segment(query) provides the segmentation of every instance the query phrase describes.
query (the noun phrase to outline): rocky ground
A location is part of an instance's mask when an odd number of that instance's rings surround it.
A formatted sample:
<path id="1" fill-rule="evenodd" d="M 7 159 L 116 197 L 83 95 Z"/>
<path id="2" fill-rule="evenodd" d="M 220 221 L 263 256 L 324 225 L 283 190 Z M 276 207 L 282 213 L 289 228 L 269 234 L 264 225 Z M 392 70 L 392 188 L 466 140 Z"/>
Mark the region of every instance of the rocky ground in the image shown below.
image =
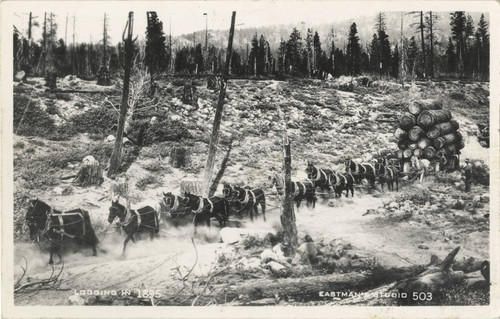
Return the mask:
<path id="1" fill-rule="evenodd" d="M 459 123 L 466 141 L 463 157 L 472 157 L 481 168 L 488 160 L 488 150 L 481 147 L 476 140 L 477 124 L 488 120 L 488 83 L 434 82 L 417 82 L 404 85 L 386 81 L 368 81 L 345 78 L 330 81 L 308 80 L 273 81 L 230 80 L 221 129 L 221 140 L 233 139 L 233 146 L 223 181 L 263 188 L 268 196 L 267 222 L 242 220 L 219 232 L 219 227 L 202 228 L 194 238 L 191 225 L 174 228 L 165 220 L 159 238 L 152 242 L 145 240 L 131 245 L 126 259 L 119 258 L 123 234 L 106 233 L 110 182 L 107 177 L 102 185 L 80 188 L 59 177 L 75 174 L 84 155 L 108 158 L 113 142 L 104 135 L 99 137 L 83 132 L 61 140 L 14 135 L 14 181 L 16 204 L 14 213 L 16 268 L 24 262 L 21 255 L 29 260 L 28 277 L 32 280 L 50 275 L 47 255 L 26 239 L 23 200 L 35 196 L 62 210 L 78 207 L 88 210 L 102 244 L 98 258 L 84 250 L 66 256 L 61 286 L 57 289 L 16 294 L 16 304 L 152 304 L 149 300 L 135 296 L 125 298 L 74 296 L 74 290 L 149 289 L 161 291 L 160 304 L 199 304 L 224 303 L 218 296 L 226 295 L 226 304 L 307 304 L 330 303 L 331 299 L 282 293 L 272 298 L 263 295 L 252 298 L 229 298 L 228 288 L 261 280 L 296 280 L 327 275 L 362 274 L 378 270 L 426 264 L 432 254 L 443 257 L 456 246 L 462 246 L 458 259 L 488 260 L 489 216 L 489 187 L 476 182 L 470 195 L 463 193 L 463 183 L 458 175 L 432 176 L 422 185 L 404 182 L 399 192 L 368 192 L 363 188 L 356 188 L 355 198 L 323 199 L 315 209 L 301 208 L 297 213 L 297 225 L 301 245 L 298 254 L 286 257 L 282 253 L 278 201 L 272 195 L 269 177 L 281 168 L 283 120 L 287 123 L 292 149 L 293 179 L 305 179 L 306 161 L 313 161 L 317 166 L 342 170 L 342 158 L 350 153 L 356 160 L 368 160 L 382 150 L 397 148 L 394 137 L 395 118 L 411 99 L 438 98 Z M 180 181 L 198 179 L 205 162 L 217 93 L 206 89 L 205 81 L 196 80 L 195 104 L 188 105 L 181 102 L 182 88 L 174 79 L 159 82 L 158 111 L 170 121 L 181 122 L 192 136 L 185 142 L 190 152 L 189 166 L 180 170 L 168 164 L 169 149 L 178 143 L 167 141 L 144 146 L 128 146 L 128 176 L 132 207 L 158 203 L 162 191 L 179 192 Z M 46 93 L 40 78 L 15 87 L 15 93 L 29 96 L 60 125 L 70 122 L 72 117 L 103 107 L 111 109 L 119 102 L 120 93 L 116 87 L 102 88 L 84 80 L 68 77 L 57 83 L 60 89 L 100 91 L 93 93 Z M 218 152 L 218 164 L 224 154 Z M 40 163 L 38 170 L 32 164 Z"/>

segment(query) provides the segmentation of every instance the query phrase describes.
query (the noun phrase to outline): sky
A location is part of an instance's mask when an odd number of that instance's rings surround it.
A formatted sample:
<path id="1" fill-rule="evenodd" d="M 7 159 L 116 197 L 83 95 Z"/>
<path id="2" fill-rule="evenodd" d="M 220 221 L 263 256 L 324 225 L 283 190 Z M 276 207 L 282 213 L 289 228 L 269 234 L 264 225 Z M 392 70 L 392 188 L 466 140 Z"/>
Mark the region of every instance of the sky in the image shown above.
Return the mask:
<path id="1" fill-rule="evenodd" d="M 146 18 L 146 11 L 156 11 L 163 24 L 164 33 L 168 34 L 171 26 L 172 35 L 175 36 L 205 29 L 206 22 L 209 30 L 229 29 L 232 10 L 236 11 L 236 26 L 243 28 L 279 24 L 298 23 L 304 22 L 309 25 L 350 20 L 355 21 L 356 17 L 365 16 L 374 16 L 380 11 L 408 11 L 415 7 L 415 2 L 406 5 L 402 2 L 374 2 L 290 1 L 176 1 L 148 2 L 88 2 L 83 1 L 76 3 L 70 2 L 44 3 L 43 7 L 37 6 L 31 1 L 29 7 L 21 5 L 14 15 L 14 23 L 20 32 L 26 32 L 28 24 L 28 13 L 32 11 L 40 26 L 33 31 L 35 39 L 41 38 L 44 11 L 55 12 L 58 26 L 58 38 L 65 38 L 66 22 L 68 16 L 68 24 L 67 37 L 70 42 L 72 38 L 73 20 L 75 15 L 75 34 L 76 42 L 98 42 L 102 37 L 104 11 L 108 16 L 108 33 L 113 44 L 121 40 L 121 35 L 127 19 L 128 11 L 133 10 L 135 15 L 134 26 L 134 34 L 144 37 L 147 23 Z M 439 7 L 448 12 L 453 7 L 452 2 Z M 206 19 L 204 13 L 208 14 Z"/>

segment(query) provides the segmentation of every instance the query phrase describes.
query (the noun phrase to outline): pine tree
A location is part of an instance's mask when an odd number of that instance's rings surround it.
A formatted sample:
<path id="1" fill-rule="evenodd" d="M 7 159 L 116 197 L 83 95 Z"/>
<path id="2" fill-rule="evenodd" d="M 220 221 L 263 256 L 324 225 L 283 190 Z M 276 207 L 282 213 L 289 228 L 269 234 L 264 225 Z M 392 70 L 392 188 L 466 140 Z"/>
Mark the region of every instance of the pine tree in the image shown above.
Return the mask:
<path id="1" fill-rule="evenodd" d="M 335 48 L 335 51 L 333 55 L 333 76 L 338 77 L 347 73 L 345 71 L 346 67 L 345 58 L 344 54 L 342 50 L 338 48 Z"/>
<path id="2" fill-rule="evenodd" d="M 346 51 L 347 61 L 346 65 L 347 69 L 347 73 L 350 75 L 358 75 L 361 70 L 361 47 L 359 43 L 359 38 L 357 35 L 357 28 L 355 23 L 353 23 L 350 28 L 349 37 L 348 35 L 347 53 Z"/>
<path id="3" fill-rule="evenodd" d="M 259 53 L 259 42 L 258 38 L 257 33 L 255 33 L 252 39 L 251 44 L 251 49 L 249 57 L 249 70 L 251 74 L 256 75 L 257 75 L 257 61 Z"/>
<path id="4" fill-rule="evenodd" d="M 156 12 L 151 11 L 147 13 L 148 15 L 148 24 L 146 32 L 146 39 L 145 58 L 144 63 L 148 68 L 151 75 L 158 73 L 164 72 L 167 70 L 169 58 L 167 53 L 167 49 L 165 44 L 166 38 L 163 31 L 163 23 L 159 20 Z"/>
<path id="5" fill-rule="evenodd" d="M 302 63 L 301 59 L 302 55 L 302 46 L 303 48 L 302 39 L 300 33 L 295 27 L 293 30 L 287 43 L 286 58 L 286 63 L 290 68 L 290 74 L 296 74 L 299 70 Z"/>
<path id="6" fill-rule="evenodd" d="M 280 44 L 278 51 L 278 71 L 281 73 L 286 73 L 287 69 L 285 61 L 286 61 L 286 54 L 287 44 L 285 41 L 281 41 Z"/>
<path id="7" fill-rule="evenodd" d="M 488 32 L 488 25 L 484 18 L 484 14 L 482 14 L 479 21 L 477 31 L 476 30 L 477 35 L 476 38 L 479 39 L 478 51 L 479 59 L 479 69 L 481 74 L 483 78 L 488 79 L 489 77 L 489 58 L 490 44 Z"/>
<path id="8" fill-rule="evenodd" d="M 393 52 L 392 58 L 391 69 L 391 76 L 395 78 L 398 78 L 399 72 L 399 61 L 400 57 L 399 56 L 399 51 L 397 43 Z"/>
<path id="9" fill-rule="evenodd" d="M 456 63 L 455 59 L 456 55 L 455 50 L 452 39 L 453 38 L 449 37 L 448 43 L 445 55 L 446 59 L 446 69 L 447 73 L 452 73 L 456 71 Z"/>
<path id="10" fill-rule="evenodd" d="M 457 67 L 457 71 L 462 74 L 463 69 L 464 49 L 465 43 L 464 39 L 465 37 L 466 17 L 464 11 L 457 11 L 453 13 L 450 13 L 451 17 L 450 18 L 450 24 L 452 32 L 452 38 L 456 41 Z"/>
<path id="11" fill-rule="evenodd" d="M 314 65 L 314 69 L 320 71 L 320 73 L 324 71 L 323 69 L 324 65 L 323 56 L 323 52 L 321 48 L 321 44 L 319 35 L 317 31 L 316 31 L 314 35 L 313 41 L 314 53 L 314 61 L 315 61 Z"/>
<path id="12" fill-rule="evenodd" d="M 268 49 L 268 45 L 264 35 L 261 35 L 259 39 L 257 54 L 257 74 L 259 75 L 263 75 L 267 74 L 269 66 L 268 63 L 268 57 L 267 53 Z"/>
<path id="13" fill-rule="evenodd" d="M 379 40 L 376 33 L 374 33 L 373 36 L 371 44 L 369 47 L 370 53 L 369 59 L 370 69 L 372 72 L 377 73 L 379 72 L 380 64 L 380 55 L 381 57 L 380 50 Z"/>
<path id="14" fill-rule="evenodd" d="M 311 77 L 314 71 L 314 57 L 315 59 L 314 50 L 314 46 L 312 30 L 309 28 L 307 29 L 306 42 L 306 54 L 305 59 L 306 57 L 307 73 L 307 77 Z"/>
<path id="15" fill-rule="evenodd" d="M 464 69 L 466 76 L 471 77 L 473 72 L 474 64 L 475 66 L 474 60 L 475 56 L 474 53 L 474 49 L 471 42 L 474 34 L 475 29 L 473 20 L 470 14 L 468 14 L 466 19 L 466 23 L 464 31 L 465 42 L 464 55 Z"/>
<path id="16" fill-rule="evenodd" d="M 418 67 L 417 63 L 417 59 L 419 50 L 414 36 L 413 35 L 410 39 L 410 44 L 409 42 L 406 55 L 407 59 L 407 69 L 410 71 L 411 77 L 415 77 L 416 72 Z"/>

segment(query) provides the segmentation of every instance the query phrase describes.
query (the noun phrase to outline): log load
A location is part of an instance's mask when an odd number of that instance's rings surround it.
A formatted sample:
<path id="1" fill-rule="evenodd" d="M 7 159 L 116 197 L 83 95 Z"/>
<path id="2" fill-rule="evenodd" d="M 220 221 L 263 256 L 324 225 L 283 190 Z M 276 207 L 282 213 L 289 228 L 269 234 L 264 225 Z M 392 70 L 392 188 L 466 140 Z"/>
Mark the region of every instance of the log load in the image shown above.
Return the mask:
<path id="1" fill-rule="evenodd" d="M 420 158 L 423 156 L 424 150 L 418 148 L 413 151 L 413 155 L 414 155 Z"/>
<path id="2" fill-rule="evenodd" d="M 404 140 L 403 141 L 399 141 L 398 143 L 398 147 L 400 150 L 404 150 L 404 149 L 408 148 L 408 141 Z"/>
<path id="3" fill-rule="evenodd" d="M 454 133 L 451 133 L 441 136 L 434 140 L 434 146 L 436 149 L 440 149 L 446 146 L 454 143 L 459 141 L 458 137 Z"/>
<path id="4" fill-rule="evenodd" d="M 429 146 L 431 146 L 431 141 L 427 138 L 421 138 L 417 143 L 418 148 L 422 150 L 426 149 Z"/>
<path id="5" fill-rule="evenodd" d="M 399 120 L 400 128 L 406 130 L 410 129 L 411 128 L 416 125 L 417 121 L 415 116 L 409 113 L 405 113 L 403 114 L 402 114 Z"/>
<path id="6" fill-rule="evenodd" d="M 408 135 L 409 139 L 413 141 L 418 141 L 420 137 L 425 136 L 425 133 L 423 129 L 419 126 L 414 126 L 409 130 Z"/>
<path id="7" fill-rule="evenodd" d="M 450 122 L 446 122 L 438 124 L 433 126 L 427 131 L 426 136 L 431 139 L 435 139 L 439 137 L 453 132 L 456 130 L 451 122 L 453 121 L 448 121 Z"/>
<path id="8" fill-rule="evenodd" d="M 418 116 L 422 111 L 431 109 L 432 110 L 438 110 L 442 107 L 441 103 L 435 100 L 429 99 L 426 100 L 414 101 L 413 101 L 409 104 L 408 109 L 409 113 L 413 115 Z"/>
<path id="9" fill-rule="evenodd" d="M 456 120 L 452 119 L 451 119 L 449 123 L 451 124 L 454 129 L 454 130 L 458 130 L 459 128 L 459 124 Z"/>
<path id="10" fill-rule="evenodd" d="M 404 150 L 403 153 L 403 158 L 409 158 L 413 155 L 413 151 L 412 150 L 408 148 L 409 149 Z"/>
<path id="11" fill-rule="evenodd" d="M 452 119 L 452 115 L 450 111 L 442 109 L 441 102 L 430 99 L 413 101 L 408 106 L 407 112 L 399 116 L 399 124 L 394 133 L 397 143 L 399 151 L 397 153 L 398 158 L 403 159 L 408 159 L 414 156 L 430 160 L 434 159 L 438 156 L 443 155 L 450 157 L 458 153 L 464 146 L 462 135 L 458 130 L 459 124 L 456 120 Z"/>
<path id="12" fill-rule="evenodd" d="M 436 149 L 432 146 L 428 146 L 424 151 L 424 157 L 427 159 L 432 159 L 436 157 Z"/>
<path id="13" fill-rule="evenodd" d="M 451 120 L 451 112 L 450 112 L 446 110 L 425 110 L 420 113 L 420 114 L 417 119 L 417 124 L 422 127 L 424 128 L 428 128 L 434 125 L 441 123 L 447 122 Z"/>
<path id="14" fill-rule="evenodd" d="M 394 135 L 397 140 L 401 141 L 407 139 L 408 135 L 408 132 L 400 128 L 399 128 L 395 131 Z"/>
<path id="15" fill-rule="evenodd" d="M 409 149 L 414 150 L 418 148 L 418 147 L 417 143 L 413 142 L 414 143 L 409 143 L 408 146 Z"/>

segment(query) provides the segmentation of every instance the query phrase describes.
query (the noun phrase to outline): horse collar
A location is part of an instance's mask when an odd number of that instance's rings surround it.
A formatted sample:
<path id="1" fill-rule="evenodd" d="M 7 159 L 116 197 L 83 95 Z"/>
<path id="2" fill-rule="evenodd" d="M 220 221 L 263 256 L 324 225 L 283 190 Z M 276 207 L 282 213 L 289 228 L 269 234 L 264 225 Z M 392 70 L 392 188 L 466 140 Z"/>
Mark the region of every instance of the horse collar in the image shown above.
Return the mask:
<path id="1" fill-rule="evenodd" d="M 198 214 L 202 212 L 204 208 L 204 202 L 202 198 L 200 196 L 199 198 L 199 205 L 197 210 L 193 210 L 192 212 L 196 214 Z"/>

